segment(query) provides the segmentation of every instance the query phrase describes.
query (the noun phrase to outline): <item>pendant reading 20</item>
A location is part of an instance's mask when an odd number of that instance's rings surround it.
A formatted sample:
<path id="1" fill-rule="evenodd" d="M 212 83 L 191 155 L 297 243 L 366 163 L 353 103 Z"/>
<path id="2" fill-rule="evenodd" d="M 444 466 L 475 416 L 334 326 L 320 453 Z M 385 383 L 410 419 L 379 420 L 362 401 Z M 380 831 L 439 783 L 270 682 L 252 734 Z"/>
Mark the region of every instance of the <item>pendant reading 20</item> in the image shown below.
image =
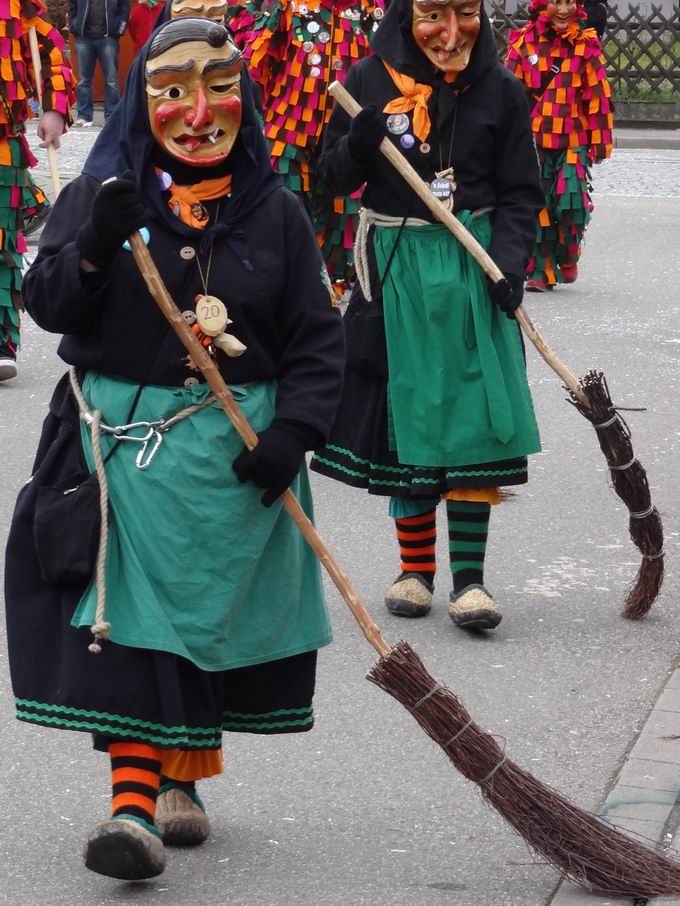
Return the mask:
<path id="1" fill-rule="evenodd" d="M 224 332 L 228 323 L 227 309 L 220 299 L 214 296 L 201 294 L 196 297 L 196 316 L 197 322 L 201 330 L 206 336 L 215 337 Z"/>

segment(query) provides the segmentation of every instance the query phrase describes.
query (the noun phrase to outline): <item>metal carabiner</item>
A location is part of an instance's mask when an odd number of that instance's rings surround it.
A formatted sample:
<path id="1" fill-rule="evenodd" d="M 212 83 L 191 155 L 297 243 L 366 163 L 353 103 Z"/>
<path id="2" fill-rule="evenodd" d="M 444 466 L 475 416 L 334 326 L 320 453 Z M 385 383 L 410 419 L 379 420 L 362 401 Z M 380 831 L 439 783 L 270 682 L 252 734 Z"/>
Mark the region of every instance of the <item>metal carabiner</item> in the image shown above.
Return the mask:
<path id="1" fill-rule="evenodd" d="M 147 421 L 140 421 L 138 422 L 116 426 L 113 430 L 113 434 L 116 440 L 134 442 L 145 444 L 153 437 L 155 429 L 155 423 Z M 128 436 L 127 432 L 139 428 L 146 429 L 146 433 L 142 435 L 138 435 Z"/>
<path id="2" fill-rule="evenodd" d="M 159 430 L 151 429 L 151 435 L 144 440 L 136 458 L 136 467 L 141 470 L 147 469 L 151 464 L 163 440 L 163 436 Z M 147 456 L 147 450 L 153 437 L 154 442 L 150 451 Z"/>

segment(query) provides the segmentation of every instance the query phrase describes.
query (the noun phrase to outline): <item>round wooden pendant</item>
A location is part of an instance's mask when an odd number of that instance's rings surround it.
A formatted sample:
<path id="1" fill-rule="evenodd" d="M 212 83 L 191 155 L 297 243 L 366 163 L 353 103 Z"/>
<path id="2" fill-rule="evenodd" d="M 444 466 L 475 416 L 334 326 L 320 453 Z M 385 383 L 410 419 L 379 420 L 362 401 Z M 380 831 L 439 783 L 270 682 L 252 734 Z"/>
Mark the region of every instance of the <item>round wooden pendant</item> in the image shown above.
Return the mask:
<path id="1" fill-rule="evenodd" d="M 215 337 L 224 332 L 229 322 L 227 310 L 221 300 L 214 296 L 210 295 L 198 295 L 196 298 L 196 320 L 201 330 L 206 336 Z"/>

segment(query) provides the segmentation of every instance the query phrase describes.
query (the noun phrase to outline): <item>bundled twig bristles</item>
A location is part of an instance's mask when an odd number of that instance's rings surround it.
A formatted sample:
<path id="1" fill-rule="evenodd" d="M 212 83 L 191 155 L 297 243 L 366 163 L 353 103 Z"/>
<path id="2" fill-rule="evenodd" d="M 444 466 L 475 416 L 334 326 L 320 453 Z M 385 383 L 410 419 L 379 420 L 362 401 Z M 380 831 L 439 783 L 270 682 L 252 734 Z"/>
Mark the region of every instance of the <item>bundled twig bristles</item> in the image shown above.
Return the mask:
<path id="1" fill-rule="evenodd" d="M 614 407 L 603 372 L 590 371 L 579 383 L 588 400 L 587 408 L 572 392 L 570 401 L 595 427 L 601 449 L 609 467 L 612 485 L 616 493 L 629 510 L 629 532 L 631 539 L 643 556 L 637 576 L 628 593 L 623 613 L 628 619 L 640 619 L 646 615 L 658 594 L 662 585 L 664 570 L 663 547 L 663 527 L 659 513 L 652 503 L 646 472 L 636 457 L 632 446 L 630 428 Z"/>
<path id="2" fill-rule="evenodd" d="M 460 700 L 447 688 L 435 682 L 418 656 L 406 642 L 400 642 L 371 669 L 368 678 L 407 708 L 426 733 L 441 747 L 458 770 L 479 786 L 483 796 L 524 839 L 553 866 L 587 889 L 604 895 L 637 898 L 678 895 L 680 891 L 680 861 L 631 839 L 600 819 L 578 808 L 561 795 L 513 763 L 505 754 L 493 737 L 474 723 Z"/>

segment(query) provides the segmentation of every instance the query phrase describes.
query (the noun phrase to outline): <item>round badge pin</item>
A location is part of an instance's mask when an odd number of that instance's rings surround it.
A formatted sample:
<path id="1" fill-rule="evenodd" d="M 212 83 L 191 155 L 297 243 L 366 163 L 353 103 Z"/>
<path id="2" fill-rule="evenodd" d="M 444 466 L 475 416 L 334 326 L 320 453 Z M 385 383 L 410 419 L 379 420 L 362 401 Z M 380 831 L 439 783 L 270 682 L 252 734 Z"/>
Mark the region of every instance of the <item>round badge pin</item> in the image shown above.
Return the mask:
<path id="1" fill-rule="evenodd" d="M 383 18 L 384 14 L 384 9 L 380 7 L 376 7 L 376 8 L 373 12 L 373 16 L 376 21 L 380 21 Z"/>
<path id="2" fill-rule="evenodd" d="M 322 31 L 318 34 L 318 38 L 319 43 L 323 44 L 327 44 L 330 40 L 331 36 L 327 31 Z"/>
<path id="3" fill-rule="evenodd" d="M 413 135 L 406 133 L 401 136 L 400 141 L 400 145 L 407 150 L 413 148 L 415 143 L 415 139 Z"/>
<path id="4" fill-rule="evenodd" d="M 310 53 L 314 50 L 315 46 L 313 42 L 308 40 L 304 41 L 302 46 L 305 53 Z"/>
<path id="5" fill-rule="evenodd" d="M 321 70 L 318 66 L 313 66 L 310 70 L 310 76 L 313 78 L 318 78 L 321 74 Z"/>
<path id="6" fill-rule="evenodd" d="M 312 21 L 307 24 L 307 29 L 310 34 L 317 34 L 320 30 L 321 27 L 319 23 L 315 21 Z"/>
<path id="7" fill-rule="evenodd" d="M 452 185 L 447 179 L 434 179 L 430 184 L 430 188 L 434 196 L 440 200 L 446 200 L 452 195 Z"/>
<path id="8" fill-rule="evenodd" d="M 531 65 L 536 65 L 539 59 L 537 54 L 532 54 L 528 56 L 528 60 Z"/>
<path id="9" fill-rule="evenodd" d="M 313 53 L 309 58 L 309 62 L 314 66 L 318 66 L 321 63 L 322 59 L 321 55 L 317 53 Z"/>
<path id="10" fill-rule="evenodd" d="M 341 59 L 334 59 L 332 63 L 332 67 L 334 71 L 339 71 L 343 69 L 343 63 Z"/>
<path id="11" fill-rule="evenodd" d="M 390 133 L 396 135 L 401 135 L 407 132 L 409 127 L 409 120 L 406 114 L 401 113 L 399 114 L 393 114 L 388 117 L 386 123 L 387 128 Z"/>
<path id="12" fill-rule="evenodd" d="M 171 176 L 168 172 L 160 170 L 156 175 L 159 187 L 160 187 L 161 191 L 167 191 L 171 186 L 173 181 Z"/>

